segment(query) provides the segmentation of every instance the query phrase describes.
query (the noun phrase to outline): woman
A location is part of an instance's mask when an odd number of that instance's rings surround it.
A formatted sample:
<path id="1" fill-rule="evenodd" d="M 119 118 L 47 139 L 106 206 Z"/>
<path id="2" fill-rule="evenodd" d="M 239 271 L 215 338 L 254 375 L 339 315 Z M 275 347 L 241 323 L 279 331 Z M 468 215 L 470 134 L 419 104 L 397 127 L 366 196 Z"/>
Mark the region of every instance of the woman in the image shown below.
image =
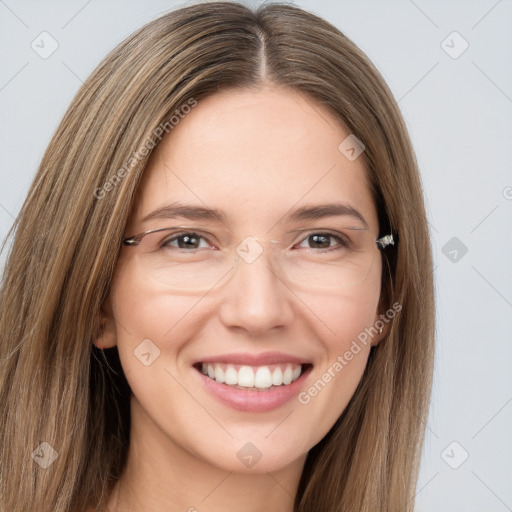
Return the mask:
<path id="1" fill-rule="evenodd" d="M 0 426 L 0 509 L 25 511 L 160 510 L 412 511 L 432 376 L 434 336 L 434 315 L 431 250 L 418 170 L 402 117 L 383 79 L 361 51 L 339 31 L 320 18 L 290 5 L 271 4 L 253 11 L 237 3 L 213 2 L 180 8 L 146 25 L 112 51 L 79 90 L 48 148 L 17 222 L 0 294 L 1 369 L 0 396 L 4 419 Z"/>

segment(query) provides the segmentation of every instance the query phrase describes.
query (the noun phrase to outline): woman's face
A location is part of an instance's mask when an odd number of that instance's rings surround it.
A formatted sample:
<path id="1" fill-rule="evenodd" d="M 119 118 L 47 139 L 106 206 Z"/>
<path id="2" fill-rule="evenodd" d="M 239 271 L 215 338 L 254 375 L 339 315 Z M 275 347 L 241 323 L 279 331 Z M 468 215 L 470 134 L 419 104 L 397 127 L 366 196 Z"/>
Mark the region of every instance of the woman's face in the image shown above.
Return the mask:
<path id="1" fill-rule="evenodd" d="M 326 109 L 312 99 L 289 89 L 267 88 L 256 90 L 223 91 L 202 100 L 166 135 L 154 151 L 138 192 L 138 199 L 125 233 L 127 237 L 149 230 L 183 225 L 194 229 L 192 238 L 173 239 L 167 231 L 152 240 L 168 240 L 167 246 L 122 246 L 107 307 L 124 371 L 133 392 L 131 411 L 137 425 L 149 432 L 158 432 L 163 454 L 167 445 L 227 471 L 264 472 L 276 470 L 298 459 L 323 438 L 346 407 L 361 378 L 371 346 L 380 336 L 367 334 L 377 320 L 382 261 L 374 243 L 378 233 L 378 221 L 363 162 L 347 130 Z M 176 216 L 163 207 L 177 204 L 222 211 L 222 219 Z M 294 210 L 333 203 L 345 205 L 339 215 L 293 217 Z M 354 239 L 356 249 L 336 252 L 339 240 L 322 234 L 329 231 Z M 364 253 L 362 240 L 372 239 L 371 257 Z"/>

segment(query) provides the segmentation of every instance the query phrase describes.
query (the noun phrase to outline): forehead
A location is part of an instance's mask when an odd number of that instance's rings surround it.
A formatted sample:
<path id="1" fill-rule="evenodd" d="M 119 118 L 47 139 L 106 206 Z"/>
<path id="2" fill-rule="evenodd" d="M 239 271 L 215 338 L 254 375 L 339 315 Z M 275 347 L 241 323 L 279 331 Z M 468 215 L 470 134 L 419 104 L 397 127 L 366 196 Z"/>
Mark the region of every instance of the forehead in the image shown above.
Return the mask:
<path id="1" fill-rule="evenodd" d="M 342 124 L 327 108 L 306 95 L 291 89 L 265 87 L 251 90 L 225 90 L 201 100 L 162 140 L 152 154 L 139 188 L 138 199 L 132 217 L 133 228 L 142 226 L 141 220 L 153 210 L 169 203 L 177 202 L 223 210 L 233 228 L 238 223 L 273 223 L 294 207 L 324 203 L 345 202 L 362 213 L 370 226 L 376 226 L 377 219 L 363 158 L 348 160 L 338 147 L 350 134 Z"/>

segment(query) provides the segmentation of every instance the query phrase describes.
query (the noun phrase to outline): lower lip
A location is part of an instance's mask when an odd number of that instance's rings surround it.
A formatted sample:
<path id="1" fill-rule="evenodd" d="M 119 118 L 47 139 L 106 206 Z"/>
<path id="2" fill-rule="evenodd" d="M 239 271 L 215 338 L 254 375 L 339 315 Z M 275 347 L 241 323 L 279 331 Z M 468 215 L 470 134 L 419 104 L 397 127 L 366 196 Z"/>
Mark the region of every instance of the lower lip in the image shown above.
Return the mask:
<path id="1" fill-rule="evenodd" d="M 220 401 L 237 410 L 249 412 L 267 412 L 279 408 L 297 396 L 302 389 L 305 379 L 313 367 L 309 366 L 303 372 L 298 379 L 288 385 L 284 385 L 265 391 L 259 391 L 253 388 L 247 390 L 243 390 L 220 383 L 206 376 L 196 369 L 194 369 L 209 392 L 210 392 Z"/>

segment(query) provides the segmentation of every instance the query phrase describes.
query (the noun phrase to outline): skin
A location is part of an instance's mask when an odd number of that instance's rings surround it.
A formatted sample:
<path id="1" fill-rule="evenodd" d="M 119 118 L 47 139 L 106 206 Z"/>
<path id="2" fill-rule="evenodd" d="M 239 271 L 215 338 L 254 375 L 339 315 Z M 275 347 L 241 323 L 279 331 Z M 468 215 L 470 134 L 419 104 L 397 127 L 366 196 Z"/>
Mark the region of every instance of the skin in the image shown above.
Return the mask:
<path id="1" fill-rule="evenodd" d="M 132 427 L 127 468 L 109 500 L 109 510 L 160 512 L 178 511 L 221 512 L 275 510 L 290 512 L 308 450 L 323 438 L 348 404 L 362 376 L 370 350 L 370 342 L 306 405 L 295 399 L 271 412 L 257 413 L 240 412 L 214 399 L 198 379 L 192 364 L 203 357 L 229 353 L 258 353 L 277 350 L 309 359 L 314 365 L 302 389 L 308 389 L 347 350 L 358 334 L 378 320 L 381 270 L 380 256 L 362 282 L 349 294 L 289 289 L 270 272 L 263 258 L 250 265 L 241 265 L 214 292 L 200 295 L 172 293 L 148 277 L 137 258 L 135 247 L 122 247 L 108 300 L 102 310 L 103 331 L 94 343 L 105 348 L 117 345 L 125 374 L 131 387 Z M 266 84 L 258 89 L 223 91 L 202 100 L 160 143 L 153 153 L 138 192 L 138 198 L 124 235 L 130 236 L 149 229 L 174 225 L 172 220 L 155 220 L 143 224 L 142 218 L 160 206 L 177 201 L 224 210 L 231 235 L 240 241 L 250 234 L 269 241 L 290 229 L 304 227 L 336 229 L 336 217 L 288 225 L 278 222 L 292 207 L 343 201 L 359 209 L 374 236 L 378 233 L 377 211 L 367 183 L 363 159 L 348 160 L 337 148 L 350 133 L 324 106 L 295 91 Z M 144 366 L 133 354 L 143 339 L 151 339 L 161 352 L 150 366 Z M 236 454 L 248 441 L 254 444 L 263 456 L 251 469 L 244 466 Z M 373 346 L 386 334 L 372 338 Z M 175 224 L 193 222 L 178 220 Z"/>

